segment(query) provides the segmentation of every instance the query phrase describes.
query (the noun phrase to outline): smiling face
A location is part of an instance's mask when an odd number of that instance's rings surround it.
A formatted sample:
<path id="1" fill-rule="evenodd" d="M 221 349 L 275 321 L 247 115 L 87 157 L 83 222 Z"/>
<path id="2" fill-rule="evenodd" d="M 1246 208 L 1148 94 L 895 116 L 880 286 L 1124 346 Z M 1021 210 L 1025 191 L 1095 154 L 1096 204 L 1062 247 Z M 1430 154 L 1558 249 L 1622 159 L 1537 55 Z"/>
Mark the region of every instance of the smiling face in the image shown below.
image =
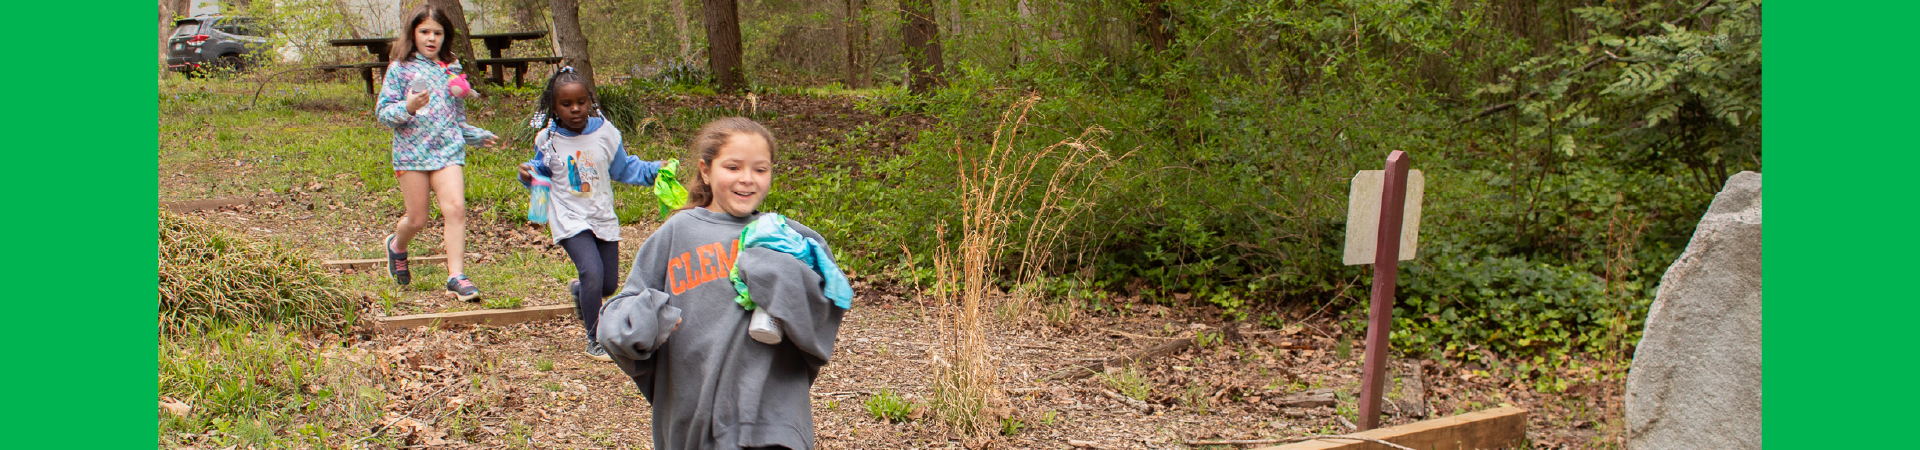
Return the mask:
<path id="1" fill-rule="evenodd" d="M 569 83 L 557 87 L 554 94 L 553 113 L 559 124 L 563 127 L 576 133 L 582 132 L 587 124 L 592 108 L 592 99 L 583 83 Z"/>
<path id="2" fill-rule="evenodd" d="M 716 153 L 711 161 L 701 161 L 700 171 L 711 188 L 713 198 L 708 206 L 709 210 L 727 213 L 736 217 L 745 217 L 751 214 L 764 200 L 772 185 L 772 169 L 771 150 L 765 138 L 753 133 L 738 133 L 729 137 Z"/>
<path id="3" fill-rule="evenodd" d="M 437 59 L 441 50 L 445 31 L 443 27 L 435 20 L 430 19 L 421 21 L 418 26 L 414 29 L 412 38 L 415 45 L 415 51 L 429 59 Z"/>

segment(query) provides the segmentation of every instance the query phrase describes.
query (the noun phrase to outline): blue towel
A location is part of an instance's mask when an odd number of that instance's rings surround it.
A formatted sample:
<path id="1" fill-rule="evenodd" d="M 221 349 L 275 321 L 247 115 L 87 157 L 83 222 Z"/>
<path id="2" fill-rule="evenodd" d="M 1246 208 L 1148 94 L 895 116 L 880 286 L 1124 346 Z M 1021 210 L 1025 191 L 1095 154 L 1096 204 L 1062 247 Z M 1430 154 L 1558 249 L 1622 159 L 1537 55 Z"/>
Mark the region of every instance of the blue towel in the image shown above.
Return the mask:
<path id="1" fill-rule="evenodd" d="M 776 213 L 764 213 L 743 229 L 737 250 L 744 250 L 748 248 L 763 247 L 791 255 L 820 274 L 824 283 L 823 294 L 842 310 L 850 309 L 853 295 L 848 279 L 835 263 L 831 255 L 823 245 L 802 235 L 788 225 L 784 217 Z M 738 293 L 735 301 L 749 311 L 756 307 L 749 294 L 747 285 L 739 276 L 738 268 L 730 270 L 730 278 Z"/>

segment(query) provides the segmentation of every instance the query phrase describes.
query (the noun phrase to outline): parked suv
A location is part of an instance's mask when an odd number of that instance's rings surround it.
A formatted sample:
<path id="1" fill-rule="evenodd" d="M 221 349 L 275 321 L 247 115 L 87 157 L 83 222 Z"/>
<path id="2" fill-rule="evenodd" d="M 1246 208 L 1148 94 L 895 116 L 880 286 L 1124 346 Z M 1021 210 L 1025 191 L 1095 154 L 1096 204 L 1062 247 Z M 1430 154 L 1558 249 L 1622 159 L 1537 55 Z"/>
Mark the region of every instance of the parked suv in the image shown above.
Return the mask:
<path id="1" fill-rule="evenodd" d="M 266 30 L 250 18 L 213 15 L 202 15 L 175 21 L 176 27 L 169 38 L 167 64 L 169 70 L 186 73 L 190 76 L 202 74 L 209 69 L 220 68 L 229 68 L 233 70 L 245 70 L 248 59 L 242 55 L 257 55 L 267 50 Z"/>

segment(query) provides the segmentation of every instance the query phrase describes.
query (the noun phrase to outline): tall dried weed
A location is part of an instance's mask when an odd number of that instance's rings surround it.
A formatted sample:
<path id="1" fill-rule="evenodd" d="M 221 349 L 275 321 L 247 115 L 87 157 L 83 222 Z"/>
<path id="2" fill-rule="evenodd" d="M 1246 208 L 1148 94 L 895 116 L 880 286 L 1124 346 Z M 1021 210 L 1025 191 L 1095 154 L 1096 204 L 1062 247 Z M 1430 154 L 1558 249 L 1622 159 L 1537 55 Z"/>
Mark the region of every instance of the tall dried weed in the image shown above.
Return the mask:
<path id="1" fill-rule="evenodd" d="M 1012 317 L 1025 316 L 1031 296 L 992 296 L 995 271 L 1008 248 L 1008 231 L 1023 221 L 1028 226 L 1018 271 L 1022 281 L 1034 281 L 1053 255 L 1051 249 L 1066 224 L 1092 204 L 1088 193 L 1070 188 L 1087 183 L 1115 160 L 1090 142 L 1105 130 L 1093 127 L 1076 136 L 1033 151 L 1020 151 L 1015 140 L 1038 96 L 1031 96 L 1011 106 L 1004 114 L 984 155 L 970 158 L 959 141 L 954 146 L 960 199 L 961 227 L 957 249 L 948 248 L 944 228 L 938 230 L 941 245 L 934 259 L 936 285 L 933 291 L 943 304 L 934 321 L 942 346 L 933 359 L 932 410 L 954 430 L 974 437 L 994 433 L 1010 413 L 1004 394 L 998 391 L 994 356 L 984 334 L 991 300 L 1014 303 L 999 309 Z M 1037 209 L 1030 211 L 1021 209 L 1038 168 L 1052 169 Z"/>

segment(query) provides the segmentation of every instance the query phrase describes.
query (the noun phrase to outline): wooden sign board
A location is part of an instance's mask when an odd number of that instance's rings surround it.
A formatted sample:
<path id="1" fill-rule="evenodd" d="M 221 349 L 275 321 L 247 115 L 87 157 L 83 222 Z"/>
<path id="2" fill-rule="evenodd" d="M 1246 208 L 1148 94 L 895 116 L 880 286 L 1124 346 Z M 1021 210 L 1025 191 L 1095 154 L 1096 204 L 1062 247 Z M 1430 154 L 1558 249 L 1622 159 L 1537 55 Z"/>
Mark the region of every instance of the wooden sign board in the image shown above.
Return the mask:
<path id="1" fill-rule="evenodd" d="M 1350 191 L 1346 238 L 1343 260 L 1344 265 L 1371 264 L 1375 262 L 1375 250 L 1379 233 L 1379 219 L 1384 181 L 1384 170 L 1360 170 L 1353 179 Z M 1416 253 L 1424 185 L 1424 176 L 1420 170 L 1410 170 L 1408 176 L 1398 260 L 1412 260 Z"/>

